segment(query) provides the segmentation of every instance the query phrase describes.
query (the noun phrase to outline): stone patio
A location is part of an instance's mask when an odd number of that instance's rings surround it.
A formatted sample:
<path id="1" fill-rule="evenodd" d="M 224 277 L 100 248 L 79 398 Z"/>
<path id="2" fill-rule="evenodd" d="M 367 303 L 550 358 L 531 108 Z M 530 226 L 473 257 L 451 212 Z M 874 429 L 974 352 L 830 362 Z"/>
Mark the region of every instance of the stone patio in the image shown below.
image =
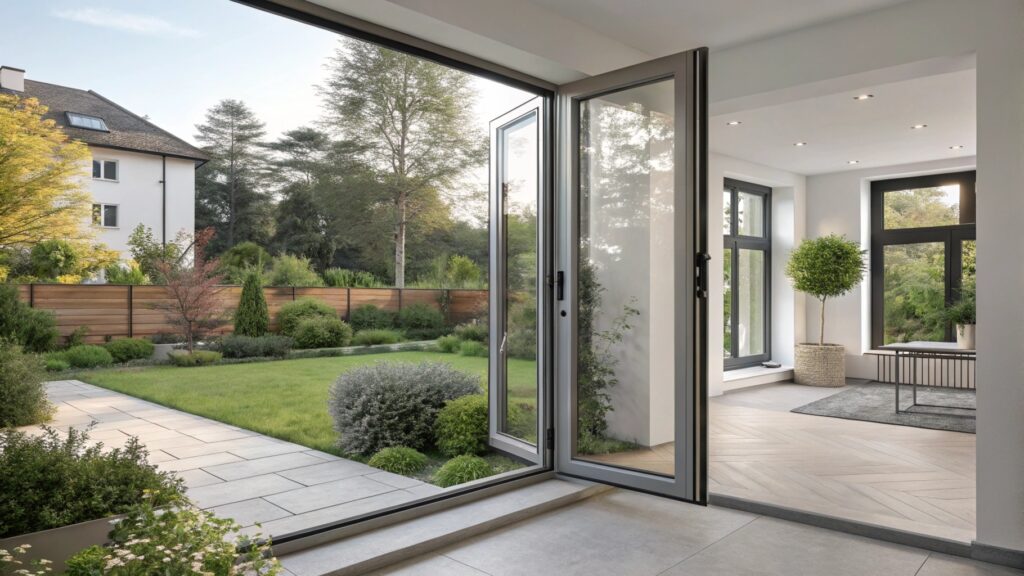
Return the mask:
<path id="1" fill-rule="evenodd" d="M 134 435 L 150 450 L 150 461 L 161 469 L 174 472 L 184 480 L 189 498 L 198 506 L 226 518 L 231 518 L 248 529 L 278 537 L 414 500 L 444 490 L 430 484 L 380 470 L 326 453 L 77 381 L 47 382 L 47 393 L 58 409 L 50 425 L 58 430 L 86 427 L 95 422 L 89 438 L 109 446 L 120 445 Z"/>

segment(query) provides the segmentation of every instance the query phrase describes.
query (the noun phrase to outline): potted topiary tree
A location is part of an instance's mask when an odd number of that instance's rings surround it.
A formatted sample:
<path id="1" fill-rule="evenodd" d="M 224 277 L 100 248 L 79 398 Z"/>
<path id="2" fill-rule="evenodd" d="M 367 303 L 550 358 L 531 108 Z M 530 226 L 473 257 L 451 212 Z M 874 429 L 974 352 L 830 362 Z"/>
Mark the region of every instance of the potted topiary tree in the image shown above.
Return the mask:
<path id="1" fill-rule="evenodd" d="M 973 293 L 965 293 L 959 302 L 946 308 L 944 315 L 947 321 L 955 325 L 958 348 L 963 349 L 971 350 L 975 349 L 976 302 Z"/>
<path id="2" fill-rule="evenodd" d="M 825 306 L 827 299 L 845 295 L 861 281 L 865 270 L 865 254 L 856 243 L 834 234 L 812 240 L 806 240 L 792 253 L 786 268 L 786 275 L 791 279 L 796 290 L 813 296 L 820 301 L 820 327 L 818 343 L 802 343 L 796 345 L 794 379 L 799 384 L 836 387 L 845 385 L 845 348 L 841 345 L 824 343 L 825 317 Z"/>

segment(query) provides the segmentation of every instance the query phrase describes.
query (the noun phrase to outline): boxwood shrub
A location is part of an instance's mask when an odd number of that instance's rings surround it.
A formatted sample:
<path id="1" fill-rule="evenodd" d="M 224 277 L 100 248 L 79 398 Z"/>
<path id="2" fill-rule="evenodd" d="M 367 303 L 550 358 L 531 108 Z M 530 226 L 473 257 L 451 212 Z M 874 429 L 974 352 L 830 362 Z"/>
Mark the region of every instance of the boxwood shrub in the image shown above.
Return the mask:
<path id="1" fill-rule="evenodd" d="M 312 317 L 301 320 L 294 331 L 295 346 L 301 349 L 324 348 L 330 348 L 348 346 L 352 340 L 352 328 L 339 318 L 333 317 Z"/>
<path id="2" fill-rule="evenodd" d="M 489 336 L 488 326 L 483 323 L 468 323 L 457 326 L 453 331 L 454 335 L 463 340 L 470 340 L 483 343 L 487 343 Z"/>
<path id="3" fill-rule="evenodd" d="M 369 459 L 368 464 L 373 467 L 392 473 L 408 476 L 418 473 L 426 467 L 428 457 L 417 450 L 403 446 L 394 446 L 381 449 Z"/>
<path id="4" fill-rule="evenodd" d="M 427 449 L 433 445 L 436 414 L 449 400 L 480 392 L 480 376 L 457 370 L 447 363 L 437 362 L 408 363 L 383 361 L 373 364 L 355 367 L 343 373 L 331 388 L 328 402 L 335 429 L 339 434 L 339 448 L 346 453 L 369 455 L 390 446 L 405 446 L 419 450 Z"/>
<path id="5" fill-rule="evenodd" d="M 358 307 L 351 311 L 349 322 L 357 332 L 370 329 L 390 329 L 395 327 L 395 316 L 392 312 L 367 304 Z"/>
<path id="6" fill-rule="evenodd" d="M 410 340 L 429 340 L 437 338 L 445 333 L 444 316 L 440 310 L 423 303 L 415 303 L 402 308 L 398 316 L 398 322 L 399 326 Z"/>
<path id="7" fill-rule="evenodd" d="M 151 357 L 155 347 L 153 343 L 148 340 L 133 338 L 125 338 L 113 340 L 104 346 L 111 355 L 114 361 L 120 363 L 124 363 L 132 360 L 145 359 Z"/>
<path id="8" fill-rule="evenodd" d="M 27 351 L 41 353 L 54 349 L 59 339 L 59 335 L 54 314 L 48 311 L 32 308 L 18 298 L 18 290 L 15 286 L 0 284 L 0 339 L 4 339 L 21 346 Z"/>
<path id="9" fill-rule="evenodd" d="M 444 336 L 438 338 L 436 343 L 438 350 L 445 353 L 458 353 L 463 341 L 458 336 L 452 335 Z"/>
<path id="10" fill-rule="evenodd" d="M 175 350 L 168 353 L 168 358 L 173 365 L 181 367 L 188 367 L 214 364 L 220 361 L 223 356 L 220 352 L 208 350 L 196 350 L 191 353 L 185 350 Z"/>
<path id="11" fill-rule="evenodd" d="M 106 348 L 96 345 L 78 345 L 51 356 L 67 361 L 73 368 L 89 368 L 106 367 L 112 365 L 114 361 L 112 355 Z"/>
<path id="12" fill-rule="evenodd" d="M 473 455 L 461 455 L 453 458 L 439 468 L 434 477 L 434 483 L 441 487 L 450 487 L 493 475 L 496 471 L 491 464 L 481 457 Z"/>
<path id="13" fill-rule="evenodd" d="M 480 454 L 486 451 L 488 444 L 488 400 L 486 395 L 474 394 L 449 401 L 438 413 L 435 425 L 436 446 L 445 455 L 451 457 L 466 454 Z"/>
<path id="14" fill-rule="evenodd" d="M 337 312 L 326 302 L 313 298 L 306 297 L 284 304 L 280 309 L 277 316 L 279 333 L 286 336 L 294 336 L 301 321 L 310 318 L 322 317 L 331 318 L 338 318 Z"/>
<path id="15" fill-rule="evenodd" d="M 0 404 L 0 428 L 21 426 L 39 423 L 48 419 L 54 409 L 47 399 L 43 383 L 44 377 L 44 363 L 38 356 L 24 353 L 19 345 L 0 340 Z"/>
<path id="16" fill-rule="evenodd" d="M 279 357 L 286 356 L 294 345 L 294 341 L 291 337 L 276 335 L 269 335 L 258 337 L 235 335 L 226 335 L 214 344 L 215 349 L 223 354 L 225 358 Z"/>
<path id="17" fill-rule="evenodd" d="M 385 344 L 396 344 L 402 340 L 402 334 L 394 330 L 378 329 L 369 329 L 356 333 L 353 339 L 352 344 L 360 346 L 365 346 Z"/>
<path id="18" fill-rule="evenodd" d="M 459 354 L 463 356 L 478 357 L 488 357 L 488 350 L 486 346 L 480 342 L 469 340 L 471 341 L 462 341 L 459 350 Z"/>

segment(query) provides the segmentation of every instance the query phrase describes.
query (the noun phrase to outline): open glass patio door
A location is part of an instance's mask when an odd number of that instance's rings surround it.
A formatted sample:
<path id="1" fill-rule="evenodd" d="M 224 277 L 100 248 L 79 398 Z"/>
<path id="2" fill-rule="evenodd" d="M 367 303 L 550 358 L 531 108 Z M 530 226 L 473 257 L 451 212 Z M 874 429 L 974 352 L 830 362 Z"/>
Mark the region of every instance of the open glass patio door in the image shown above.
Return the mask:
<path id="1" fill-rule="evenodd" d="M 541 249 L 549 244 L 549 200 L 547 99 L 538 96 L 495 119 L 490 123 L 490 289 L 489 312 L 490 333 L 489 370 L 489 442 L 492 447 L 535 464 L 543 464 L 548 448 L 546 431 L 550 425 L 547 386 L 549 386 L 550 338 L 551 298 L 545 277 L 550 269 L 550 250 Z"/>
<path id="2" fill-rule="evenodd" d="M 556 237 L 558 241 L 555 335 L 556 381 L 556 470 L 562 473 L 700 503 L 706 502 L 706 147 L 706 52 L 705 48 L 663 58 L 565 85 L 559 89 L 557 130 L 558 150 Z"/>

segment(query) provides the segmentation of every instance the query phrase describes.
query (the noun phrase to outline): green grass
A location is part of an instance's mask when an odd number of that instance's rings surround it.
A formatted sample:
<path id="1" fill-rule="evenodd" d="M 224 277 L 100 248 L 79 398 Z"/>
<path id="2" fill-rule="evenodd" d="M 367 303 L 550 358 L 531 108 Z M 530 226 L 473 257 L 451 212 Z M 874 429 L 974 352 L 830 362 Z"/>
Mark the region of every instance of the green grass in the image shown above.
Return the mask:
<path id="1" fill-rule="evenodd" d="M 327 411 L 328 389 L 341 373 L 356 366 L 384 361 L 445 361 L 458 369 L 481 375 L 482 386 L 486 383 L 487 359 L 434 352 L 414 351 L 369 355 L 315 358 L 188 368 L 162 366 L 113 369 L 81 373 L 78 377 L 85 382 L 312 448 L 338 454 L 335 431 Z M 508 369 L 510 401 L 535 405 L 535 361 L 510 359 Z"/>

